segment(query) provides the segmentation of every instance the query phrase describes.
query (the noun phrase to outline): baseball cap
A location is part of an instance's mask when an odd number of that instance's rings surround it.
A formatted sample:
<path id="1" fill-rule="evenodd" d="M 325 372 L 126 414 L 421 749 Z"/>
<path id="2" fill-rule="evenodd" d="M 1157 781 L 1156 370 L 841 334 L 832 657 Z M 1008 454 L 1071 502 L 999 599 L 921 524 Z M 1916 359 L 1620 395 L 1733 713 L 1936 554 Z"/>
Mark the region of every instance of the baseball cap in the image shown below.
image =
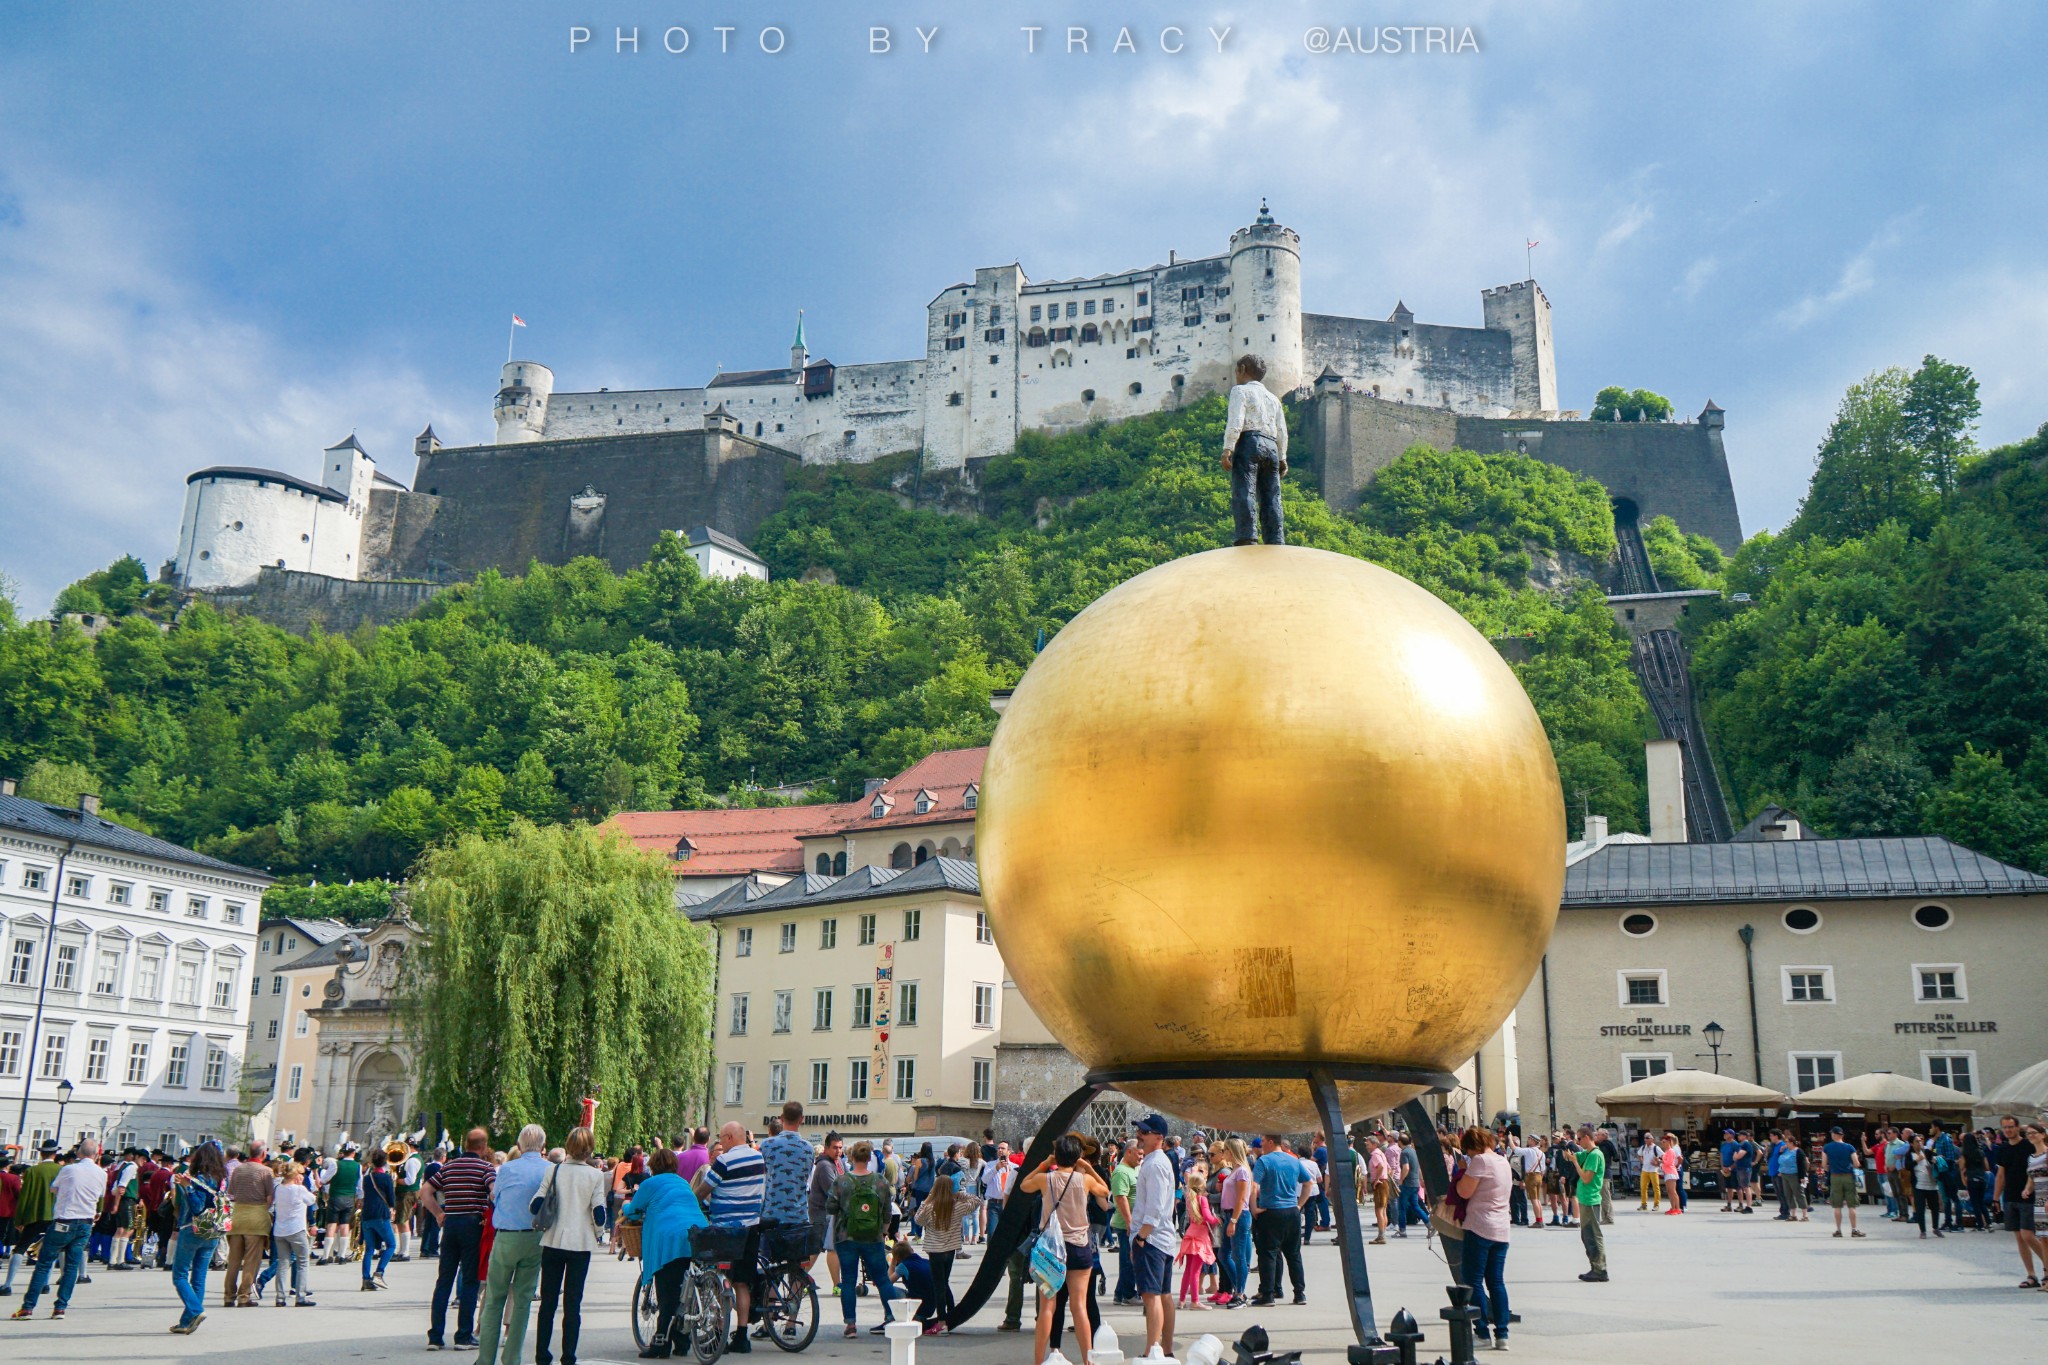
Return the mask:
<path id="1" fill-rule="evenodd" d="M 1155 1113 L 1139 1120 L 1135 1126 L 1137 1132 L 1166 1136 L 1169 1131 L 1169 1125 L 1163 1116 Z"/>

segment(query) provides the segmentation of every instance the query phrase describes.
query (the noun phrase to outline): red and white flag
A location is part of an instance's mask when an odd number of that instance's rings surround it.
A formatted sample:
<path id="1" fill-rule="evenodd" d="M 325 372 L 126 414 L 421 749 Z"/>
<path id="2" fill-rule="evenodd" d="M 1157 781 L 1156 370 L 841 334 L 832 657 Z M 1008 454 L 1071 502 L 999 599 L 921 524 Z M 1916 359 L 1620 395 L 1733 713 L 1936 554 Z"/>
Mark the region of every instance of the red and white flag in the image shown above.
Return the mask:
<path id="1" fill-rule="evenodd" d="M 523 319 L 516 314 L 514 314 L 511 319 L 514 326 L 521 327 L 527 326 Z"/>
<path id="2" fill-rule="evenodd" d="M 1540 245 L 1540 242 L 1535 240 L 1528 240 L 1525 249 L 1533 250 L 1536 246 Z"/>

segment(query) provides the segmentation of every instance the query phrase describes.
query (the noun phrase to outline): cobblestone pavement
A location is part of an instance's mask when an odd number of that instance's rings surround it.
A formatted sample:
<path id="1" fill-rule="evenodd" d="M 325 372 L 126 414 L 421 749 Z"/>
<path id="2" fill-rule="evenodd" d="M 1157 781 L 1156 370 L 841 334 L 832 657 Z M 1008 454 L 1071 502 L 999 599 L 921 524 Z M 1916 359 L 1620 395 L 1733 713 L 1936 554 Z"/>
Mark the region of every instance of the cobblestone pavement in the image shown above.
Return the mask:
<path id="1" fill-rule="evenodd" d="M 1511 1356 L 1542 1362 L 1588 1362 L 1890 1359 L 1933 1351 L 1943 1358 L 2037 1359 L 2048 1336 L 2048 1294 L 2016 1290 L 2021 1275 L 2010 1234 L 1965 1233 L 1922 1243 L 1913 1228 L 1866 1220 L 1868 1239 L 1835 1241 L 1820 1218 L 1804 1225 L 1719 1213 L 1717 1205 L 1677 1218 L 1639 1214 L 1625 1204 L 1607 1235 L 1612 1282 L 1585 1285 L 1579 1237 L 1573 1229 L 1516 1229 L 1507 1265 L 1511 1301 L 1524 1320 L 1513 1332 Z M 49 1321 L 47 1297 L 32 1322 L 0 1321 L 0 1359 L 33 1363 L 201 1360 L 239 1365 L 339 1365 L 340 1361 L 464 1361 L 468 1353 L 427 1354 L 424 1335 L 434 1267 L 417 1261 L 390 1267 L 388 1292 L 362 1293 L 356 1266 L 314 1268 L 318 1308 L 209 1309 L 206 1321 L 191 1338 L 168 1335 L 178 1311 L 167 1273 L 96 1271 L 93 1284 L 78 1288 L 66 1321 Z M 1341 1362 L 1348 1335 L 1335 1252 L 1321 1237 L 1307 1251 L 1309 1306 L 1182 1313 L 1181 1346 L 1207 1331 L 1229 1340 L 1254 1320 L 1266 1325 L 1277 1347 L 1303 1347 L 1310 1362 Z M 1424 1360 L 1446 1353 L 1444 1270 L 1435 1245 L 1416 1237 L 1369 1249 L 1381 1325 L 1405 1304 L 1428 1329 Z M 627 1306 L 635 1267 L 607 1260 L 591 1271 L 580 1357 L 585 1365 L 635 1358 Z M 1029 1365 L 1030 1336 L 995 1332 L 1001 1299 L 961 1333 L 920 1343 L 919 1354 L 933 1365 Z M 821 1330 L 807 1360 L 881 1362 L 888 1345 L 878 1337 L 840 1338 L 837 1300 L 827 1298 Z M 1144 1331 L 1139 1314 L 1114 1308 L 1106 1316 L 1131 1351 Z M 862 1325 L 880 1320 L 874 1299 L 859 1299 Z M 957 1290 L 980 1264 L 977 1254 L 955 1271 Z M 4 1309 L 19 1306 L 24 1274 Z M 760 1342 L 755 1357 L 781 1354 Z"/>

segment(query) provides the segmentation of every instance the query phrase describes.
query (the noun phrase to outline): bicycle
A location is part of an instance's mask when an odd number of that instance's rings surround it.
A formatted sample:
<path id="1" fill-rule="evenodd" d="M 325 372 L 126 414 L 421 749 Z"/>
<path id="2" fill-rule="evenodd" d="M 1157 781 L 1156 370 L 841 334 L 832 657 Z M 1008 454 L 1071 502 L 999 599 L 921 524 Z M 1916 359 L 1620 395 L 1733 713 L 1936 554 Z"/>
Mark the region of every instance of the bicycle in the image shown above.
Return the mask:
<path id="1" fill-rule="evenodd" d="M 806 1349 L 816 1337 L 820 1321 L 818 1291 L 804 1264 L 822 1251 L 822 1236 L 817 1229 L 807 1226 L 794 1229 L 777 1228 L 764 1231 L 763 1259 L 767 1264 L 754 1298 L 760 1332 L 781 1349 L 793 1353 Z"/>
<path id="2" fill-rule="evenodd" d="M 725 1352 L 728 1343 L 727 1330 L 735 1306 L 727 1276 L 731 1264 L 745 1254 L 749 1230 L 701 1226 L 691 1232 L 691 1264 L 680 1289 L 677 1315 L 672 1325 L 671 1345 L 679 1354 L 685 1351 L 702 1365 L 711 1365 Z M 631 1299 L 631 1314 L 636 1345 L 643 1351 L 658 1333 L 659 1306 L 654 1283 L 636 1279 Z"/>

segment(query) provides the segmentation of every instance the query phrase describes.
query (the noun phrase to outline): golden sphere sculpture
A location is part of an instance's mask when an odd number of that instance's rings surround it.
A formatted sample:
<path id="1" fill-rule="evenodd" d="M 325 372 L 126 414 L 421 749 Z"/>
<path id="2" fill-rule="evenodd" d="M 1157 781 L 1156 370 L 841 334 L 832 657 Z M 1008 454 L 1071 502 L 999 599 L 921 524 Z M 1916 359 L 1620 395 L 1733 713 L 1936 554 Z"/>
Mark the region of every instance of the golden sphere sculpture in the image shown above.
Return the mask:
<path id="1" fill-rule="evenodd" d="M 1056 1039 L 1090 1068 L 1229 1059 L 1350 1062 L 1449 1071 L 1472 1056 L 1513 1010 L 1545 951 L 1561 897 L 1565 824 L 1559 780 L 1546 735 L 1519 681 L 1490 645 L 1449 606 L 1398 574 L 1351 557 L 1302 547 L 1242 546 L 1197 554 L 1151 569 L 1102 596 L 1061 631 L 1020 680 L 993 740 L 981 788 L 977 836 L 985 908 L 1013 980 Z M 1131 1097 L 1190 1120 L 1242 1131 L 1303 1131 L 1321 1126 L 1305 1081 L 1220 1079 L 1121 1084 Z M 1347 1118 L 1363 1118 L 1414 1097 L 1419 1084 L 1347 1081 L 1339 1087 Z"/>

